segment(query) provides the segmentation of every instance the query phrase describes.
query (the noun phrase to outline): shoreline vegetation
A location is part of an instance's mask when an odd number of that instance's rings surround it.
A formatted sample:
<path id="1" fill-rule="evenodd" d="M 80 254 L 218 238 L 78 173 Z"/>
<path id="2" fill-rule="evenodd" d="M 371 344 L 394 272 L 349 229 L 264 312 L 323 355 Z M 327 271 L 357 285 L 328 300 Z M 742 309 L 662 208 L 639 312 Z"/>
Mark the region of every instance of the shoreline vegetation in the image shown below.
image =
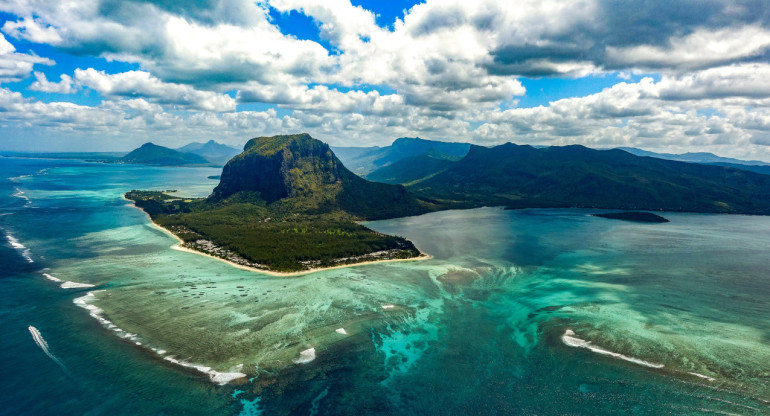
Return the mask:
<path id="1" fill-rule="evenodd" d="M 374 250 L 369 252 L 326 259 L 307 260 L 299 262 L 301 266 L 295 269 L 283 270 L 250 260 L 237 251 L 229 250 L 213 242 L 204 234 L 198 233 L 184 226 L 176 225 L 167 226 L 156 221 L 151 212 L 156 211 L 165 204 L 176 206 L 180 203 L 186 205 L 205 204 L 205 200 L 180 198 L 168 195 L 168 191 L 132 191 L 123 195 L 123 199 L 129 202 L 131 206 L 138 209 L 144 213 L 153 227 L 174 238 L 178 242 L 170 248 L 176 250 L 196 254 L 218 260 L 240 269 L 278 277 L 298 276 L 321 271 L 390 262 L 425 260 L 433 257 L 417 250 L 411 242 L 399 237 L 386 236 L 351 221 L 354 227 L 359 228 L 359 232 L 373 235 L 377 239 L 391 240 L 395 239 L 397 246 L 386 250 Z M 355 235 L 340 233 L 331 238 L 340 238 L 355 237 Z M 178 216 L 185 213 L 180 210 L 171 216 Z M 193 235 L 200 238 L 192 239 Z M 269 231 L 265 234 L 275 234 Z M 184 235 L 187 240 L 177 233 Z M 276 220 L 274 224 L 281 222 Z M 292 253 L 286 253 L 289 257 Z"/>

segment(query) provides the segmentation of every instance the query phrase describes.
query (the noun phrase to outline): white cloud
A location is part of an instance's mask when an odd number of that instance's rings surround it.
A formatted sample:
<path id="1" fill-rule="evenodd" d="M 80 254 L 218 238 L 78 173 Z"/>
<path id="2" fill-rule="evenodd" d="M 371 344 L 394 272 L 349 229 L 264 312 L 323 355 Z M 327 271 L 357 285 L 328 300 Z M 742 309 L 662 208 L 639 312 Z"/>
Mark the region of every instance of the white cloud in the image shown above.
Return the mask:
<path id="1" fill-rule="evenodd" d="M 65 74 L 61 74 L 59 82 L 52 82 L 48 81 L 44 73 L 35 71 L 34 74 L 36 81 L 32 83 L 28 88 L 32 90 L 51 93 L 70 94 L 74 93 L 76 90 L 73 86 L 73 81 L 71 77 Z"/>
<path id="2" fill-rule="evenodd" d="M 18 21 L 6 21 L 2 27 L 3 32 L 17 39 L 22 39 L 38 43 L 45 43 L 55 45 L 62 42 L 62 38 L 54 27 L 50 26 L 45 26 L 41 24 L 33 18 L 26 17 Z"/>
<path id="3" fill-rule="evenodd" d="M 770 31 L 758 26 L 752 26 L 725 28 L 716 30 L 700 29 L 683 37 L 671 38 L 666 46 L 641 45 L 623 48 L 607 47 L 608 60 L 614 65 L 627 67 L 688 69 L 709 67 L 759 55 L 767 51 L 770 46 Z"/>
<path id="4" fill-rule="evenodd" d="M 30 90 L 65 93 L 95 90 L 106 99 L 97 106 L 37 102 L 3 89 L 3 122 L 44 126 L 58 132 L 103 130 L 116 137 L 157 134 L 175 140 L 228 136 L 233 138 L 284 132 L 308 131 L 335 144 L 384 144 L 396 137 L 420 135 L 436 139 L 469 140 L 489 144 L 511 141 L 550 144 L 632 145 L 666 150 L 703 148 L 725 154 L 761 154 L 770 142 L 770 89 L 765 81 L 770 73 L 770 21 L 761 2 L 702 1 L 692 8 L 692 2 L 617 0 L 426 1 L 411 8 L 389 28 L 378 27 L 373 13 L 344 0 L 317 1 L 305 0 L 243 0 L 194 2 L 94 0 L 50 1 L 0 0 L 0 9 L 17 17 L 2 26 L 9 38 L 53 45 L 61 52 L 136 64 L 140 69 L 119 73 L 82 68 L 54 83 L 38 72 Z M 600 76 L 609 73 L 621 73 L 625 81 L 595 94 L 563 99 L 537 108 L 508 108 L 527 92 L 519 77 L 559 76 L 564 77 Z M 282 33 L 268 18 L 269 5 L 284 13 L 295 9 L 311 17 L 332 49 Z M 0 83 L 28 78 L 35 64 L 53 64 L 50 60 L 18 51 L 0 34 Z M 262 111 L 235 111 L 237 103 L 274 103 L 281 109 Z M 653 71 L 653 77 L 633 82 L 640 70 Z"/>
<path id="5" fill-rule="evenodd" d="M 18 81 L 28 76 L 32 71 L 35 64 L 52 65 L 55 63 L 49 59 L 30 54 L 19 53 L 15 52 L 17 49 L 0 34 L 0 83 Z"/>
<path id="6" fill-rule="evenodd" d="M 132 71 L 115 74 L 107 74 L 103 71 L 98 71 L 91 68 L 85 70 L 81 69 L 76 69 L 74 78 L 78 84 L 88 87 L 107 97 L 142 97 L 156 103 L 174 105 L 198 110 L 213 111 L 235 111 L 235 100 L 229 96 L 214 92 L 197 90 L 187 85 L 166 83 L 144 71 Z"/>

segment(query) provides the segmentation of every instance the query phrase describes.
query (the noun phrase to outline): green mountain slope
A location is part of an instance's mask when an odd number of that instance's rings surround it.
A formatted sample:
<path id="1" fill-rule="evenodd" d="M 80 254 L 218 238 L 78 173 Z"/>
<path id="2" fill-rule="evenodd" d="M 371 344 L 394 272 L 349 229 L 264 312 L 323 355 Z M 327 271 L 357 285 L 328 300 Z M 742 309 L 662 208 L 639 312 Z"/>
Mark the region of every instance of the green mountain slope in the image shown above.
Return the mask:
<path id="1" fill-rule="evenodd" d="M 708 212 L 770 214 L 770 176 L 735 169 L 635 156 L 622 150 L 595 150 L 579 146 L 551 147 L 539 149 L 509 143 L 492 148 L 473 146 L 466 157 L 443 172 L 409 187 L 419 195 L 443 200 L 458 206 L 505 205 L 512 207 L 581 207 Z"/>
<path id="2" fill-rule="evenodd" d="M 268 204 L 279 202 L 277 206 L 289 211 L 319 214 L 339 210 L 361 219 L 378 219 L 417 214 L 427 211 L 426 207 L 402 186 L 370 182 L 350 172 L 337 158 L 328 145 L 305 134 L 254 138 L 246 144 L 243 152 L 229 161 L 224 167 L 219 184 L 215 189 L 210 199 L 214 201 L 222 200 L 240 192 L 256 192 Z"/>
<path id="3" fill-rule="evenodd" d="M 431 153 L 423 154 L 422 155 L 407 157 L 391 164 L 380 168 L 368 174 L 365 178 L 372 181 L 393 184 L 406 184 L 420 180 L 445 170 L 456 162 L 440 156 L 435 156 Z"/>
<path id="4" fill-rule="evenodd" d="M 347 168 L 359 175 L 364 176 L 380 168 L 391 164 L 405 158 L 430 153 L 441 154 L 450 159 L 460 159 L 468 152 L 471 144 L 434 141 L 417 138 L 398 138 L 390 146 L 367 148 L 340 148 L 338 155 Z M 336 147 L 334 150 L 337 154 Z"/>
<path id="5" fill-rule="evenodd" d="M 135 163 L 159 165 L 175 165 L 198 164 L 209 164 L 208 160 L 196 154 L 180 152 L 166 147 L 155 145 L 149 141 L 121 158 L 120 161 L 124 163 Z"/>

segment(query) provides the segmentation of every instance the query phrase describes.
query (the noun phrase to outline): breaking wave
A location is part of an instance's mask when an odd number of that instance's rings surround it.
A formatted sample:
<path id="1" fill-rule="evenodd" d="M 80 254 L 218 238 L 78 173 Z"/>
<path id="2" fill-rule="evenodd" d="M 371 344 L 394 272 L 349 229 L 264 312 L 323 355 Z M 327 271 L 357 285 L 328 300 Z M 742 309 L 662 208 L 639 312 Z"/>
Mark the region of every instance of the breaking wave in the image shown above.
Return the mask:
<path id="1" fill-rule="evenodd" d="M 30 263 L 34 263 L 34 261 L 31 257 L 31 251 L 25 246 L 21 243 L 15 237 L 8 233 L 6 237 L 10 245 L 15 249 L 20 252 L 23 257 Z"/>
<path id="2" fill-rule="evenodd" d="M 572 347 L 585 348 L 593 352 L 603 355 L 605 355 L 620 359 L 636 364 L 652 368 L 663 368 L 664 365 L 645 361 L 638 358 L 628 356 L 600 348 L 592 345 L 591 342 L 576 337 L 574 332 L 568 328 L 561 337 L 564 344 Z"/>
<path id="3" fill-rule="evenodd" d="M 74 299 L 73 303 L 89 311 L 89 314 L 98 321 L 106 328 L 112 331 L 117 335 L 122 338 L 132 342 L 139 347 L 144 345 L 139 339 L 138 335 L 127 332 L 120 328 L 104 316 L 104 311 L 91 303 L 97 299 L 95 294 L 105 290 L 98 290 L 96 291 L 90 291 L 85 295 Z M 237 379 L 246 377 L 246 374 L 239 371 L 222 372 L 214 370 L 210 367 L 190 363 L 175 358 L 171 355 L 166 355 L 167 351 L 145 345 L 143 346 L 149 349 L 167 361 L 174 364 L 197 370 L 208 375 L 211 381 L 219 385 L 223 385 Z M 234 369 L 239 370 L 242 368 L 242 364 Z"/>

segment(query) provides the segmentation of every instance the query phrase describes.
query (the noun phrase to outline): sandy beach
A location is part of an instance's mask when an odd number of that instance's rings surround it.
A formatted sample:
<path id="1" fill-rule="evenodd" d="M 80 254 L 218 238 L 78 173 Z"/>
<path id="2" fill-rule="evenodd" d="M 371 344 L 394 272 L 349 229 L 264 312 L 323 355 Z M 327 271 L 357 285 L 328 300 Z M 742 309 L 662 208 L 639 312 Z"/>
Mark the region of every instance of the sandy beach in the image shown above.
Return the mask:
<path id="1" fill-rule="evenodd" d="M 394 262 L 417 261 L 430 259 L 433 256 L 422 253 L 420 256 L 406 259 L 396 259 L 374 260 L 328 267 L 315 268 L 294 272 L 280 272 L 262 269 L 241 265 L 219 257 L 195 250 L 183 247 L 184 241 L 172 232 L 156 223 L 152 219 L 145 211 L 138 207 L 131 201 L 122 196 L 126 201 L 130 202 L 130 206 L 139 210 L 143 213 L 154 227 L 174 238 L 178 242 L 170 248 L 175 250 L 200 255 L 226 263 L 231 266 L 240 269 L 278 277 L 283 277 L 298 276 L 322 271 L 352 267 L 382 263 Z"/>

